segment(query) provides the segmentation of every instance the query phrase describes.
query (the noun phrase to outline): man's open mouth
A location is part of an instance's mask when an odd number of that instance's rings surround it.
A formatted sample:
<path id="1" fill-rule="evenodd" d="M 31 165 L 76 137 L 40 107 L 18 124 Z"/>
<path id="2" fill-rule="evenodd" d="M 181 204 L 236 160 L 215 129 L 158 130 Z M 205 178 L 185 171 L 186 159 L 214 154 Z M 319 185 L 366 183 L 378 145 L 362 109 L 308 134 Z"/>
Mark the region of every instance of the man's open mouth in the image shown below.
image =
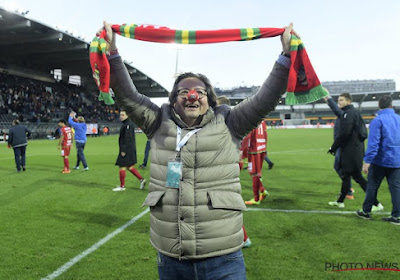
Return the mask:
<path id="1" fill-rule="evenodd" d="M 193 104 L 187 104 L 186 103 L 185 108 L 199 108 L 199 105 Z"/>

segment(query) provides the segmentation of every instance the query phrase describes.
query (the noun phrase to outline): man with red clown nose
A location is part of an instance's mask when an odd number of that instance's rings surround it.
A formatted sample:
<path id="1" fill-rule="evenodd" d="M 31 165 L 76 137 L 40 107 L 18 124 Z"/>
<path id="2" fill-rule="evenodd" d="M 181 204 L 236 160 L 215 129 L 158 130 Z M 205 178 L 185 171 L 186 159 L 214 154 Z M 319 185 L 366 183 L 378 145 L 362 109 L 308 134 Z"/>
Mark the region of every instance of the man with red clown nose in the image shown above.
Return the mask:
<path id="1" fill-rule="evenodd" d="M 163 104 L 160 108 L 146 96 L 139 93 L 133 83 L 116 47 L 116 40 L 110 24 L 105 22 L 104 27 L 98 32 L 106 31 L 106 39 L 109 43 L 110 85 L 114 92 L 119 106 L 124 108 L 130 119 L 143 130 L 151 142 L 151 156 L 149 193 L 143 204 L 150 207 L 150 242 L 158 252 L 158 270 L 160 279 L 246 279 L 244 260 L 241 249 L 243 247 L 242 212 L 247 208 L 241 196 L 241 188 L 239 176 L 239 151 L 241 139 L 257 126 L 268 113 L 274 110 L 280 97 L 286 92 L 290 62 L 290 33 L 294 32 L 292 23 L 287 27 L 281 37 L 283 52 L 279 55 L 270 75 L 262 85 L 257 93 L 232 108 L 228 106 L 217 106 L 217 96 L 208 78 L 202 74 L 184 73 L 177 77 L 169 96 L 169 104 Z"/>

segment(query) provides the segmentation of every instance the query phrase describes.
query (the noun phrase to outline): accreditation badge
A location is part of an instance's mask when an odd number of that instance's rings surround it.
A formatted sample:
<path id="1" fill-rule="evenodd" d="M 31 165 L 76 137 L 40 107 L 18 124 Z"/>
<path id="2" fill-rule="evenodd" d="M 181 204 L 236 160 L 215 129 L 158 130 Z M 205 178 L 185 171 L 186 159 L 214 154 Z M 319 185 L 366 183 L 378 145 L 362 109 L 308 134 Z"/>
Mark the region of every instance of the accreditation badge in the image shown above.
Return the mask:
<path id="1" fill-rule="evenodd" d="M 176 160 L 170 160 L 168 163 L 166 181 L 166 187 L 179 189 L 182 176 L 182 162 L 178 160 L 174 159 Z"/>

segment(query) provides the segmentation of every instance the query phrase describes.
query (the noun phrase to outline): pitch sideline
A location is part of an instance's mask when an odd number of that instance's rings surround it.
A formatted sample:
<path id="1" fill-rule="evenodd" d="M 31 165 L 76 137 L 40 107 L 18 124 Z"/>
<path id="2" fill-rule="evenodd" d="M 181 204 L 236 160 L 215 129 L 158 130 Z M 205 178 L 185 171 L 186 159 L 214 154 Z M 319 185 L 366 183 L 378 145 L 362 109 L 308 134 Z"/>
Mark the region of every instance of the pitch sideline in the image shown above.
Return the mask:
<path id="1" fill-rule="evenodd" d="M 149 212 L 149 208 L 148 208 L 142 212 L 138 215 L 133 218 L 128 222 L 102 239 L 86 250 L 80 254 L 71 259 L 66 263 L 55 271 L 47 276 L 43 278 L 40 279 L 42 280 L 50 280 L 54 279 L 59 276 L 70 268 L 75 264 L 88 255 L 95 251 L 101 246 L 120 233 L 138 220 L 143 216 Z"/>

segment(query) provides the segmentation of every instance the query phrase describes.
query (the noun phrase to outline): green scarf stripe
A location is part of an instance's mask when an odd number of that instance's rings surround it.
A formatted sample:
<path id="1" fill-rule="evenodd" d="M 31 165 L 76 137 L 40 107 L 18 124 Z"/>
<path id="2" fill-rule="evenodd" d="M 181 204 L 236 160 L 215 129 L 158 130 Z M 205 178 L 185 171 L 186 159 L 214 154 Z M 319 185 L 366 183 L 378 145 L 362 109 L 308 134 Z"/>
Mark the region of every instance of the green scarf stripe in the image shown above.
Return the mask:
<path id="1" fill-rule="evenodd" d="M 286 93 L 285 104 L 288 105 L 306 104 L 314 102 L 319 100 L 324 97 L 328 96 L 328 94 L 326 90 L 321 86 L 323 85 L 319 85 L 307 91 L 303 92 L 288 92 Z"/>
<path id="2" fill-rule="evenodd" d="M 254 36 L 255 36 L 254 39 L 260 38 L 261 34 L 260 29 L 258 28 L 253 28 Z"/>
<path id="3" fill-rule="evenodd" d="M 296 35 L 292 34 L 291 35 L 291 41 L 292 39 L 295 40 L 299 39 Z"/>
<path id="4" fill-rule="evenodd" d="M 105 49 L 103 49 L 100 51 L 98 47 L 90 47 L 89 52 L 101 53 L 105 52 Z M 103 38 L 97 38 L 97 40 L 92 40 L 95 42 L 97 41 L 98 42 L 98 46 L 99 45 L 106 42 Z"/>
<path id="5" fill-rule="evenodd" d="M 134 39 L 134 30 L 136 26 L 136 25 L 131 26 L 127 24 L 123 24 L 125 25 L 121 25 L 120 29 L 121 35 L 128 38 Z M 128 34 L 129 37 L 126 36 L 125 32 L 125 28 L 127 27 L 129 26 Z"/>
<path id="6" fill-rule="evenodd" d="M 133 25 L 129 28 L 129 32 L 131 37 L 130 38 L 134 39 L 135 37 L 135 29 L 137 25 L 135 24 Z"/>
<path id="7" fill-rule="evenodd" d="M 91 49 L 90 47 L 90 52 L 93 53 L 97 53 L 98 52 L 98 48 L 96 47 L 92 47 Z"/>
<path id="8" fill-rule="evenodd" d="M 250 35 L 248 33 L 248 29 L 244 28 L 240 29 L 240 36 L 242 41 L 248 40 L 252 40 L 260 38 L 261 34 L 260 29 L 258 28 L 250 28 L 253 32 L 253 33 L 250 38 Z"/>
<path id="9" fill-rule="evenodd" d="M 196 31 L 192 30 L 176 30 L 175 35 L 174 41 L 175 43 L 186 44 L 196 44 Z M 188 34 L 188 38 L 185 38 L 184 40 L 183 36 L 184 34 Z"/>
<path id="10" fill-rule="evenodd" d="M 295 46 L 291 46 L 290 51 L 296 51 L 304 49 L 304 45 L 302 43 L 301 45 Z"/>
<path id="11" fill-rule="evenodd" d="M 90 45 L 89 51 L 90 53 L 94 52 L 95 53 L 99 52 L 97 47 L 91 47 Z M 97 36 L 92 42 L 99 42 L 99 40 Z"/>
<path id="12" fill-rule="evenodd" d="M 100 93 L 98 97 L 99 102 L 100 101 L 104 101 L 106 105 L 111 105 L 115 103 L 111 95 L 111 94 L 104 92 L 100 91 Z"/>
<path id="13" fill-rule="evenodd" d="M 125 25 L 121 25 L 119 29 L 120 35 L 124 36 L 123 33 L 124 35 L 124 31 Z"/>
<path id="14" fill-rule="evenodd" d="M 302 42 L 300 45 L 296 45 L 292 46 L 291 44 L 290 51 L 295 51 L 304 49 L 304 45 Z M 298 40 L 301 39 L 296 36 L 297 35 L 292 34 L 291 35 L 291 40 Z"/>
<path id="15" fill-rule="evenodd" d="M 245 40 L 247 40 L 247 29 L 243 28 L 241 28 L 240 31 L 240 36 L 242 41 Z"/>
<path id="16" fill-rule="evenodd" d="M 182 41 L 182 30 L 176 30 L 175 35 L 175 43 L 181 43 Z"/>
<path id="17" fill-rule="evenodd" d="M 189 44 L 196 44 L 196 31 L 191 30 L 190 32 L 189 30 Z"/>

